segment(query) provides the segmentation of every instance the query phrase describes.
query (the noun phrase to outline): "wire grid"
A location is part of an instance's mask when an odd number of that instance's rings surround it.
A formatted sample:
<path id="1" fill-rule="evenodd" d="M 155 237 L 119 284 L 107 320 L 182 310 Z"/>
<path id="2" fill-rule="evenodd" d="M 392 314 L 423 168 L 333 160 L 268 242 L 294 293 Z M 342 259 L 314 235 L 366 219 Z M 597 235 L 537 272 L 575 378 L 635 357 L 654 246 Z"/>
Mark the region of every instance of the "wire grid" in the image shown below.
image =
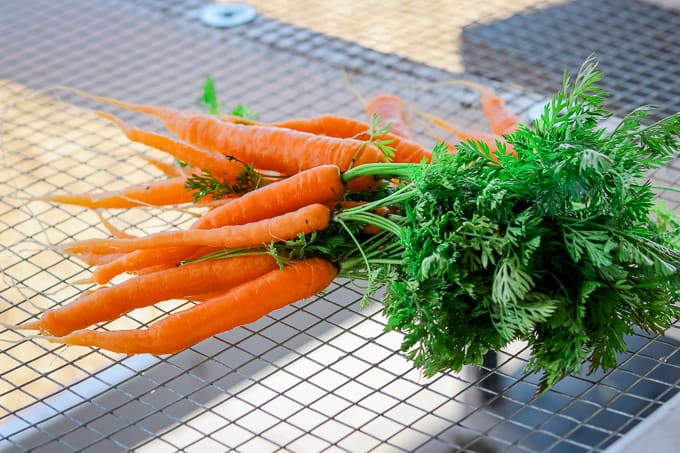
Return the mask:
<path id="1" fill-rule="evenodd" d="M 87 451 L 235 449 L 241 451 L 395 451 L 556 451 L 603 450 L 677 393 L 680 362 L 677 323 L 664 337 L 640 333 L 632 336 L 616 370 L 591 376 L 571 376 L 539 398 L 532 398 L 539 377 L 522 375 L 527 352 L 520 343 L 490 358 L 486 367 L 424 379 L 399 353 L 400 336 L 382 331 L 384 322 L 377 302 L 359 310 L 360 289 L 338 280 L 320 297 L 293 304 L 249 325 L 227 332 L 176 355 L 124 357 L 86 348 L 57 349 L 39 340 L 4 346 L 0 355 L 0 450 L 5 451 Z M 248 27 L 226 31 L 205 29 L 190 15 L 200 4 L 179 1 L 154 11 L 158 3 L 86 2 L 71 0 L 55 5 L 49 2 L 13 2 L 2 19 L 0 64 L 4 113 L 2 132 L 3 164 L 0 207 L 0 256 L 5 286 L 0 290 L 2 322 L 18 323 L 36 314 L 37 309 L 68 302 L 84 287 L 71 283 L 88 275 L 88 268 L 41 245 L 106 234 L 95 215 L 87 211 L 42 203 L 26 203 L 26 197 L 62 190 L 78 191 L 133 183 L 159 176 L 141 168 L 132 153 L 147 150 L 131 147 L 116 130 L 79 107 L 94 107 L 64 91 L 54 90 L 44 95 L 30 91 L 59 83 L 136 102 L 151 102 L 180 107 L 192 106 L 206 74 L 213 76 L 226 106 L 244 102 L 268 120 L 307 116 L 329 111 L 362 118 L 362 107 L 344 81 L 341 68 L 349 68 L 352 87 L 365 96 L 384 90 L 398 93 L 413 104 L 466 126 L 476 126 L 484 119 L 476 107 L 476 93 L 431 83 L 454 77 L 449 73 L 368 50 L 262 17 Z M 115 224 L 132 232 L 187 225 L 187 216 L 162 210 L 140 210 L 106 213 Z M 494 87 L 526 118 L 543 97 L 529 90 L 498 84 Z M 183 301 L 173 301 L 109 324 L 104 327 L 143 326 L 166 313 L 183 307 Z M 314 49 L 313 55 L 266 43 L 301 34 Z M 676 160 L 653 175 L 660 184 L 678 185 L 680 166 Z M 661 195 L 675 208 L 680 200 L 671 191 Z M 2 339 L 19 338 L 11 330 L 3 330 Z M 428 131 L 416 122 L 417 132 L 426 140 Z M 153 126 L 136 116 L 136 124 Z M 361 65 L 345 65 L 356 57 Z"/>

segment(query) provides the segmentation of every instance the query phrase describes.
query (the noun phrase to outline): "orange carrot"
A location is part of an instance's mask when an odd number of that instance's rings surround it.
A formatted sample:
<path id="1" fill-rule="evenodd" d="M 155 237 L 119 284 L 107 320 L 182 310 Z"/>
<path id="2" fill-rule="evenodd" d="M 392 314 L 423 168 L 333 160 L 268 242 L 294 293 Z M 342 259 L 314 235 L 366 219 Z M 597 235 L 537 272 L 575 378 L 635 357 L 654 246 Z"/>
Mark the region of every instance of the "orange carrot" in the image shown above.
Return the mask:
<path id="1" fill-rule="evenodd" d="M 155 233 L 147 236 L 129 239 L 89 239 L 76 242 L 63 248 L 65 253 L 81 253 L 86 252 L 105 253 L 177 246 L 205 246 L 229 248 L 245 247 L 265 244 L 275 241 L 281 241 L 294 238 L 301 234 L 306 234 L 326 228 L 330 221 L 330 209 L 325 205 L 316 203 L 282 215 L 242 225 L 232 225 L 211 229 L 195 229 Z"/>
<path id="2" fill-rule="evenodd" d="M 505 102 L 498 95 L 488 88 L 481 84 L 466 80 L 457 80 L 452 83 L 464 85 L 479 91 L 481 95 L 480 102 L 484 113 L 490 125 L 491 132 L 497 135 L 501 135 L 509 134 L 515 131 L 520 120 L 509 108 Z"/>
<path id="3" fill-rule="evenodd" d="M 266 185 L 233 200 L 206 213 L 191 226 L 192 229 L 204 229 L 249 223 L 284 214 L 314 203 L 325 203 L 338 201 L 346 191 L 339 168 L 333 165 L 323 165 L 296 174 L 288 178 Z M 120 273 L 134 271 L 157 264 L 175 265 L 195 252 L 196 248 L 191 246 L 143 250 L 131 252 L 112 262 L 101 266 L 93 272 L 93 279 L 102 285 Z"/>
<path id="4" fill-rule="evenodd" d="M 168 179 L 155 181 L 145 184 L 132 186 L 118 191 L 105 192 L 88 194 L 58 194 L 37 198 L 40 200 L 58 203 L 76 205 L 94 209 L 98 208 L 109 209 L 123 209 L 137 207 L 174 205 L 192 203 L 193 199 L 193 194 L 185 189 L 187 177 L 181 176 Z"/>
<path id="5" fill-rule="evenodd" d="M 327 114 L 316 117 L 289 120 L 273 124 L 277 126 L 306 132 L 340 138 L 353 138 L 365 141 L 370 138 L 367 132 L 370 127 L 368 123 L 338 115 Z M 382 140 L 393 140 L 390 144 L 394 149 L 393 162 L 407 162 L 418 163 L 424 160 L 428 162 L 431 160 L 431 152 L 417 142 L 393 133 L 389 133 L 375 138 Z"/>
<path id="6" fill-rule="evenodd" d="M 249 255 L 217 260 L 205 261 L 167 269 L 135 277 L 113 286 L 100 288 L 63 306 L 43 312 L 39 320 L 23 324 L 19 329 L 39 329 L 43 334 L 61 336 L 96 323 L 113 320 L 134 309 L 143 307 L 165 300 L 182 298 L 203 292 L 208 288 L 213 291 L 223 291 L 250 280 L 278 268 L 275 258 L 268 255 Z"/>
<path id="7" fill-rule="evenodd" d="M 161 171 L 164 175 L 171 178 L 181 176 L 186 176 L 187 173 L 186 170 L 178 165 L 167 163 L 155 158 L 141 153 L 137 153 L 136 156 L 144 160 Z"/>
<path id="8" fill-rule="evenodd" d="M 180 312 L 172 314 L 152 324 L 146 330 L 138 329 L 113 331 L 79 330 L 63 337 L 50 337 L 50 341 L 72 345 L 91 346 L 127 354 L 149 353 L 158 355 L 176 353 L 210 337 L 256 320 L 275 310 L 305 298 L 312 296 L 326 288 L 335 278 L 337 271 L 334 264 L 319 258 L 311 258 L 286 265 L 283 270 L 277 269 L 240 285 L 222 294 Z"/>
<path id="9" fill-rule="evenodd" d="M 272 170 L 289 175 L 324 164 L 335 164 L 344 171 L 358 165 L 383 161 L 384 157 L 379 149 L 372 144 L 353 139 L 344 139 L 307 133 L 284 128 L 265 125 L 243 125 L 221 120 L 215 116 L 194 112 L 173 110 L 159 106 L 130 104 L 113 99 L 80 93 L 94 100 L 129 110 L 154 116 L 163 122 L 167 129 L 183 140 L 197 147 L 220 154 L 229 155 L 256 168 Z M 357 190 L 368 190 L 374 186 L 366 179 L 358 178 L 352 181 Z"/>
<path id="10" fill-rule="evenodd" d="M 277 181 L 247 193 L 227 204 L 213 209 L 200 217 L 191 227 L 203 229 L 240 224 L 261 220 L 295 210 L 310 204 L 339 200 L 345 194 L 345 185 L 339 168 L 334 165 L 321 165 L 314 168 L 303 171 L 288 178 Z"/>
<path id="11" fill-rule="evenodd" d="M 169 138 L 165 136 L 138 129 L 133 128 L 115 116 L 104 112 L 98 112 L 98 115 L 107 119 L 116 124 L 130 141 L 140 143 L 155 148 L 191 165 L 196 168 L 203 170 L 209 170 L 212 174 L 233 184 L 244 169 L 245 165 L 232 157 L 207 151 Z"/>
<path id="12" fill-rule="evenodd" d="M 80 253 L 72 255 L 89 266 L 95 266 L 106 265 L 110 263 L 114 262 L 124 256 L 125 256 L 125 253 L 111 253 L 107 254 L 87 253 Z"/>
<path id="13" fill-rule="evenodd" d="M 131 238 L 136 236 L 125 232 L 121 230 L 116 227 L 105 218 L 103 216 L 99 211 L 96 211 L 96 214 L 100 220 L 102 224 L 114 237 L 121 238 Z"/>
<path id="14" fill-rule="evenodd" d="M 404 102 L 397 96 L 389 94 L 382 94 L 374 97 L 367 103 L 365 109 L 370 119 L 373 114 L 378 115 L 382 120 L 381 125 L 389 123 L 391 133 L 412 141 L 416 139 L 408 123 Z"/>
<path id="15" fill-rule="evenodd" d="M 506 153 L 507 154 L 517 155 L 513 146 L 507 142 L 503 136 L 497 134 L 473 131 L 463 130 L 456 128 L 442 119 L 430 114 L 424 114 L 425 117 L 433 124 L 441 128 L 455 136 L 462 141 L 467 141 L 471 140 L 483 143 L 487 145 L 492 156 L 498 151 L 499 143 L 505 145 Z"/>

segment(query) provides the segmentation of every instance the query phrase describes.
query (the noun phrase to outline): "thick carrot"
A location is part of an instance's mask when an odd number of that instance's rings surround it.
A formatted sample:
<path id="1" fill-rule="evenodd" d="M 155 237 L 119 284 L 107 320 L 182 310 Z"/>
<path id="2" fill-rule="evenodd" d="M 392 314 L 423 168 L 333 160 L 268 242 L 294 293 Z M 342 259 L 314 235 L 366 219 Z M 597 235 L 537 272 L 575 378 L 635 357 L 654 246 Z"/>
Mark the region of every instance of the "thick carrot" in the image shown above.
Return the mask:
<path id="1" fill-rule="evenodd" d="M 326 288 L 335 278 L 337 270 L 334 264 L 319 258 L 311 258 L 286 265 L 283 270 L 277 269 L 233 288 L 227 292 L 177 313 L 172 314 L 154 323 L 144 330 L 139 329 L 112 331 L 80 330 L 63 337 L 51 337 L 50 341 L 72 345 L 91 346 L 127 354 L 149 353 L 158 355 L 176 353 L 210 337 L 256 320 L 275 310 L 305 298 L 312 296 Z"/>
<path id="2" fill-rule="evenodd" d="M 313 134 L 267 125 L 244 125 L 221 120 L 217 117 L 201 113 L 176 110 L 159 106 L 132 104 L 112 99 L 79 92 L 80 94 L 96 101 L 120 107 L 129 110 L 154 116 L 163 122 L 167 129 L 183 140 L 197 147 L 220 154 L 228 155 L 261 169 L 273 170 L 288 175 L 324 164 L 335 164 L 344 171 L 358 165 L 383 161 L 384 157 L 379 149 L 372 144 L 353 139 L 344 139 Z M 357 178 L 353 182 L 357 190 L 368 190 L 376 185 L 370 183 L 371 178 Z"/>
<path id="3" fill-rule="evenodd" d="M 122 209 L 147 206 L 162 206 L 192 203 L 193 199 L 193 194 L 185 189 L 187 177 L 181 176 L 168 179 L 155 181 L 145 184 L 132 186 L 118 191 L 104 192 L 88 194 L 57 194 L 36 198 L 39 200 L 76 205 L 94 209 L 100 208 L 105 209 Z"/>
<path id="4" fill-rule="evenodd" d="M 102 287 L 63 306 L 49 310 L 43 313 L 39 320 L 20 325 L 19 329 L 39 329 L 43 334 L 61 336 L 96 323 L 113 320 L 134 309 L 143 307 L 165 300 L 183 298 L 209 290 L 214 291 L 223 291 L 250 280 L 278 268 L 275 258 L 268 255 L 249 255 L 217 260 L 205 261 L 167 269 L 134 277 L 114 286 Z"/>
<path id="5" fill-rule="evenodd" d="M 104 112 L 98 112 L 98 115 L 107 119 L 117 125 L 125 135 L 131 141 L 143 144 L 164 152 L 201 170 L 209 170 L 212 174 L 233 184 L 244 169 L 245 165 L 232 157 L 204 150 L 158 134 L 131 127 L 115 116 Z"/>
<path id="6" fill-rule="evenodd" d="M 346 191 L 339 168 L 333 165 L 323 165 L 296 174 L 288 178 L 266 185 L 233 200 L 206 213 L 192 225 L 190 229 L 205 229 L 249 223 L 284 214 L 314 203 L 325 203 L 338 201 Z M 160 264 L 175 265 L 195 252 L 196 247 L 188 246 L 134 251 L 96 269 L 91 277 L 100 284 L 106 283 L 115 276 L 123 272 L 129 272 Z"/>
<path id="7" fill-rule="evenodd" d="M 129 239 L 89 239 L 76 242 L 63 248 L 64 253 L 80 253 L 87 252 L 104 253 L 168 247 L 175 246 L 204 246 L 230 248 L 246 247 L 265 244 L 275 241 L 282 241 L 294 238 L 301 234 L 305 234 L 321 230 L 327 227 L 330 221 L 330 209 L 325 205 L 316 203 L 282 215 L 242 225 L 232 225 L 210 229 L 195 229 L 155 233 L 147 236 Z"/>
<path id="8" fill-rule="evenodd" d="M 365 108 L 369 118 L 374 114 L 378 115 L 382 120 L 381 125 L 389 123 L 391 133 L 412 141 L 415 140 L 415 136 L 411 129 L 407 119 L 405 105 L 402 99 L 394 95 L 388 94 L 380 94 L 371 99 L 366 105 Z"/>
<path id="9" fill-rule="evenodd" d="M 509 108 L 503 99 L 502 99 L 494 92 L 485 86 L 481 84 L 466 80 L 457 80 L 452 83 L 465 85 L 478 91 L 481 93 L 480 101 L 483 111 L 489 123 L 492 134 L 501 135 L 509 134 L 515 131 L 520 120 Z"/>

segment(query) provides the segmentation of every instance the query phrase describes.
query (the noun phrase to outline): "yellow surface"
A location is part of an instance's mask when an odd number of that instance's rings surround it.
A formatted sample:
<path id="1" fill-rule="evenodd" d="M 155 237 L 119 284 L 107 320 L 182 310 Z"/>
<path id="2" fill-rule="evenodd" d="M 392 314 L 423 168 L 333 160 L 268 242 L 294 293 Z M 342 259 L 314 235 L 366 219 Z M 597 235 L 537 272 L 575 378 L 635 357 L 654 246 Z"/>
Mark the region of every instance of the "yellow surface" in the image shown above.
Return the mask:
<path id="1" fill-rule="evenodd" d="M 499 2 L 489 3 L 477 0 L 445 0 L 422 2 L 395 0 L 382 1 L 378 0 L 356 1 L 334 0 L 328 2 L 313 0 L 253 0 L 248 3 L 255 6 L 259 14 L 301 27 L 340 38 L 382 52 L 391 53 L 433 66 L 456 72 L 464 72 L 461 50 L 463 28 L 471 24 L 497 21 L 538 6 L 543 8 L 563 3 L 567 0 L 526 0 L 506 1 L 500 9 Z M 436 28 L 432 26 L 433 17 L 440 22 Z M 449 30 L 445 35 L 440 34 L 443 29 Z"/>

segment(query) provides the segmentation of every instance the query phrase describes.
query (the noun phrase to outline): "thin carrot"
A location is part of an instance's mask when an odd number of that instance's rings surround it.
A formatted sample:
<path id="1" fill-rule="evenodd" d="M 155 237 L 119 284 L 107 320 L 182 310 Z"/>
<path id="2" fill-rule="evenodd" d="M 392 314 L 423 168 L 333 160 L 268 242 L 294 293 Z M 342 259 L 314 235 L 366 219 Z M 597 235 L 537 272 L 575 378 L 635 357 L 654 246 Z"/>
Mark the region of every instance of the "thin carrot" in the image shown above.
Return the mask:
<path id="1" fill-rule="evenodd" d="M 469 140 L 481 142 L 488 146 L 490 152 L 493 156 L 498 150 L 500 144 L 505 146 L 506 154 L 516 155 L 516 153 L 513 146 L 507 142 L 503 136 L 497 134 L 491 133 L 472 131 L 459 129 L 440 118 L 430 114 L 423 114 L 431 123 L 455 136 L 462 141 L 469 141 Z"/>
<path id="2" fill-rule="evenodd" d="M 178 165 L 168 163 L 147 155 L 139 153 L 134 154 L 139 158 L 144 160 L 162 172 L 166 176 L 171 178 L 181 176 L 186 176 L 186 170 Z"/>
<path id="3" fill-rule="evenodd" d="M 402 99 L 394 95 L 388 94 L 380 94 L 371 99 L 366 105 L 365 109 L 369 117 L 374 114 L 378 115 L 382 120 L 381 125 L 389 123 L 391 133 L 412 141 L 416 139 L 407 119 L 405 105 Z"/>
<path id="4" fill-rule="evenodd" d="M 300 119 L 295 119 L 274 123 L 275 126 L 288 128 L 305 132 L 341 138 L 353 138 L 365 141 L 370 138 L 367 132 L 370 127 L 369 123 L 342 116 L 330 114 L 326 114 L 315 117 Z M 431 160 L 431 152 L 415 141 L 391 132 L 375 138 L 392 140 L 390 144 L 394 149 L 393 162 L 407 162 L 418 163 L 424 160 L 428 162 Z"/>
<path id="5" fill-rule="evenodd" d="M 117 117 L 104 112 L 97 112 L 98 115 L 109 120 L 118 126 L 129 140 L 149 146 L 166 153 L 201 170 L 209 170 L 212 174 L 228 181 L 234 183 L 239 174 L 244 170 L 245 165 L 232 157 L 204 150 L 161 135 L 139 129 L 133 128 Z"/>
<path id="6" fill-rule="evenodd" d="M 322 165 L 303 171 L 288 178 L 277 181 L 247 193 L 227 204 L 216 208 L 202 215 L 191 227 L 203 229 L 247 223 L 286 213 L 310 204 L 339 200 L 345 194 L 345 187 L 340 169 L 334 165 Z"/>
<path id="7" fill-rule="evenodd" d="M 242 225 L 232 225 L 211 229 L 195 229 L 155 233 L 147 236 L 129 239 L 89 239 L 76 242 L 63 248 L 64 253 L 80 253 L 87 252 L 104 253 L 168 247 L 175 246 L 205 246 L 231 248 L 246 247 L 291 239 L 296 237 L 300 234 L 306 234 L 326 228 L 330 221 L 330 209 L 325 205 L 316 203 L 282 215 Z"/>
<path id="8" fill-rule="evenodd" d="M 98 211 L 95 211 L 99 219 L 102 224 L 114 237 L 121 238 L 132 238 L 136 236 L 125 232 L 121 230 L 116 227 Z"/>
<path id="9" fill-rule="evenodd" d="M 39 329 L 43 334 L 61 336 L 96 323 L 113 320 L 130 311 L 165 300 L 181 298 L 203 292 L 208 288 L 214 291 L 222 291 L 251 280 L 279 267 L 275 258 L 268 255 L 239 256 L 218 260 L 205 261 L 167 269 L 134 277 L 114 286 L 102 287 L 63 306 L 48 310 L 41 315 L 40 319 L 19 326 L 20 329 Z"/>
<path id="10" fill-rule="evenodd" d="M 50 341 L 71 345 L 91 346 L 126 354 L 150 353 L 158 355 L 178 352 L 215 335 L 252 322 L 284 306 L 314 295 L 327 287 L 335 278 L 337 270 L 334 264 L 319 258 L 312 258 L 287 264 L 283 270 L 277 269 L 233 288 L 227 292 L 157 321 L 144 330 L 138 329 L 113 331 L 79 330 L 63 337 L 49 337 Z"/>
<path id="11" fill-rule="evenodd" d="M 341 198 L 346 191 L 339 168 L 333 165 L 323 165 L 296 174 L 288 178 L 266 185 L 235 199 L 204 214 L 192 225 L 190 229 L 205 229 L 249 223 L 284 214 L 314 203 L 322 203 L 335 202 Z M 123 272 L 129 272 L 160 264 L 175 265 L 196 251 L 196 247 L 171 247 L 163 249 L 140 250 L 129 253 L 110 263 L 101 266 L 93 272 L 92 278 L 100 284 L 106 283 L 115 276 Z"/>
<path id="12" fill-rule="evenodd" d="M 127 254 L 123 253 L 111 253 L 107 254 L 87 253 L 83 253 L 73 254 L 74 257 L 85 263 L 89 266 L 102 266 L 114 262 Z"/>
<path id="13" fill-rule="evenodd" d="M 57 194 L 36 198 L 39 200 L 65 204 L 77 205 L 93 209 L 124 209 L 136 207 L 177 205 L 191 203 L 193 199 L 193 194 L 185 189 L 187 177 L 181 176 L 168 179 L 155 181 L 145 184 L 136 185 L 117 191 L 104 192 L 87 194 Z"/>
<path id="14" fill-rule="evenodd" d="M 489 123 L 492 134 L 501 135 L 509 134 L 515 131 L 520 120 L 509 108 L 503 99 L 487 87 L 481 84 L 467 80 L 456 80 L 451 83 L 464 85 L 479 91 L 481 95 L 480 100 L 483 111 Z"/>
<path id="15" fill-rule="evenodd" d="M 309 118 L 295 118 L 273 123 L 272 126 L 286 128 L 308 133 L 340 138 L 354 138 L 360 140 L 368 140 L 369 136 L 367 133 L 369 129 L 368 123 L 344 116 L 332 114 L 325 114 Z"/>

